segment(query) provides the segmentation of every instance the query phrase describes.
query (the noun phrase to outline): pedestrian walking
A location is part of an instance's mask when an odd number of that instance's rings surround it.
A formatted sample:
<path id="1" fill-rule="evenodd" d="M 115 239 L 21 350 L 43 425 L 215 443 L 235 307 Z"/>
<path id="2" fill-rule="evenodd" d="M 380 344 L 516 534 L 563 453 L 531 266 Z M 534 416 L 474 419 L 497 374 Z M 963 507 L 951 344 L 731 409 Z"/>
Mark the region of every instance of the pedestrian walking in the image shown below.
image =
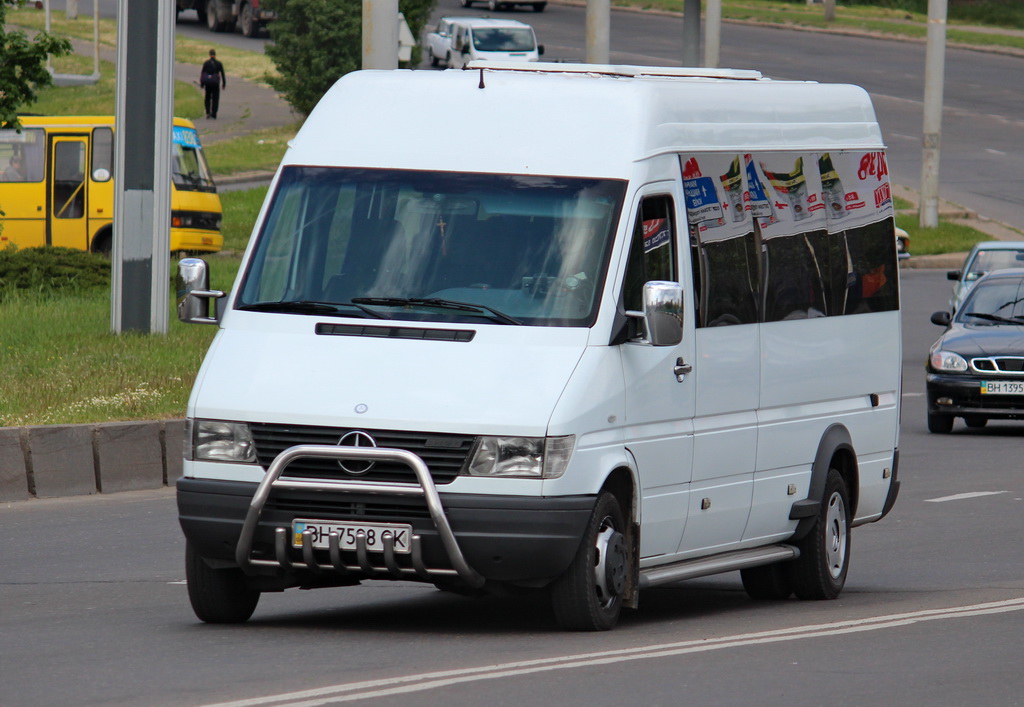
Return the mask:
<path id="1" fill-rule="evenodd" d="M 222 88 L 226 89 L 226 75 L 223 65 L 216 57 L 216 51 L 212 48 L 209 52 L 209 57 L 202 66 L 200 80 L 200 84 L 205 92 L 205 103 L 206 119 L 216 119 L 219 105 L 219 96 Z"/>

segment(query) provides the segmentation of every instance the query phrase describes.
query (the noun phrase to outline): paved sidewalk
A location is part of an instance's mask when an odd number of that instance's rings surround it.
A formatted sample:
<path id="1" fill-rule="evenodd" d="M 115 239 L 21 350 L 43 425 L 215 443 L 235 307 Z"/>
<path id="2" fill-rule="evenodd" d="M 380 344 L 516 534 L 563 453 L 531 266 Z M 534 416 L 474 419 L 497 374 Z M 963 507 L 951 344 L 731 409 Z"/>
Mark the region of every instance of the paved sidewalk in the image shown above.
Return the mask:
<path id="1" fill-rule="evenodd" d="M 293 124 L 301 120 L 302 116 L 294 112 L 288 102 L 271 88 L 248 80 L 232 76 L 231 67 L 227 66 L 227 88 L 221 91 L 217 120 L 199 118 L 194 121 L 204 144 L 211 144 L 268 128 Z M 198 84 L 200 66 L 176 62 L 174 68 L 174 78 L 192 85 L 201 97 L 202 91 Z M 72 40 L 73 51 L 90 57 L 93 52 L 92 42 L 83 40 Z M 100 58 L 113 63 L 117 61 L 116 50 L 101 47 Z"/>

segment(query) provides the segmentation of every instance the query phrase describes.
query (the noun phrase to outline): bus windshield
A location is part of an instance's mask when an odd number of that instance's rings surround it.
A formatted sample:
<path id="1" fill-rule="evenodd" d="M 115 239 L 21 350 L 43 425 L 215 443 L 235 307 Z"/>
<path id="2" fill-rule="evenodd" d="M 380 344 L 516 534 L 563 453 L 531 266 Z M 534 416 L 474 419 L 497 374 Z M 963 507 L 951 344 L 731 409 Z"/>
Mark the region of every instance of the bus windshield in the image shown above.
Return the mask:
<path id="1" fill-rule="evenodd" d="M 543 326 L 590 326 L 594 321 L 625 186 L 623 180 L 292 166 L 282 171 L 235 306 L 241 309 L 426 321 L 495 321 Z"/>
<path id="2" fill-rule="evenodd" d="M 216 188 L 200 144 L 197 133 L 194 129 L 176 126 L 173 129 L 172 170 L 172 180 L 175 188 L 181 191 L 192 191 L 215 192 Z"/>

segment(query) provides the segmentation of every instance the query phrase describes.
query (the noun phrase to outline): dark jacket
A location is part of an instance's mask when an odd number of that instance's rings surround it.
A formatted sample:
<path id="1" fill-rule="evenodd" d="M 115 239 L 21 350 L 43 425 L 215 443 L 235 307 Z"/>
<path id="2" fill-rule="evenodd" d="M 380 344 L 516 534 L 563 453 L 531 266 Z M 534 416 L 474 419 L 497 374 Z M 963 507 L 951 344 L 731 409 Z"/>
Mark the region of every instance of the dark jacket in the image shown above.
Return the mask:
<path id="1" fill-rule="evenodd" d="M 208 84 L 203 80 L 207 75 L 213 77 L 209 84 L 215 86 L 219 83 L 226 89 L 226 75 L 222 63 L 212 56 L 202 65 L 200 82 L 204 87 Z"/>

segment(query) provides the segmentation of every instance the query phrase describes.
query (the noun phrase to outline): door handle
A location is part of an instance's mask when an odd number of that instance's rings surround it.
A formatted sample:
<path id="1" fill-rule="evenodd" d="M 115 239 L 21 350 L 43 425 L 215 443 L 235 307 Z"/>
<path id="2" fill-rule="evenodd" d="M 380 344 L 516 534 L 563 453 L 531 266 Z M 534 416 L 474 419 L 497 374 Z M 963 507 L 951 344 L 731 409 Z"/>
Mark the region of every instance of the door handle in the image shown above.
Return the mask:
<path id="1" fill-rule="evenodd" d="M 683 382 L 686 374 L 692 372 L 692 366 L 686 363 L 682 357 L 678 357 L 673 370 L 676 376 L 677 382 Z"/>

